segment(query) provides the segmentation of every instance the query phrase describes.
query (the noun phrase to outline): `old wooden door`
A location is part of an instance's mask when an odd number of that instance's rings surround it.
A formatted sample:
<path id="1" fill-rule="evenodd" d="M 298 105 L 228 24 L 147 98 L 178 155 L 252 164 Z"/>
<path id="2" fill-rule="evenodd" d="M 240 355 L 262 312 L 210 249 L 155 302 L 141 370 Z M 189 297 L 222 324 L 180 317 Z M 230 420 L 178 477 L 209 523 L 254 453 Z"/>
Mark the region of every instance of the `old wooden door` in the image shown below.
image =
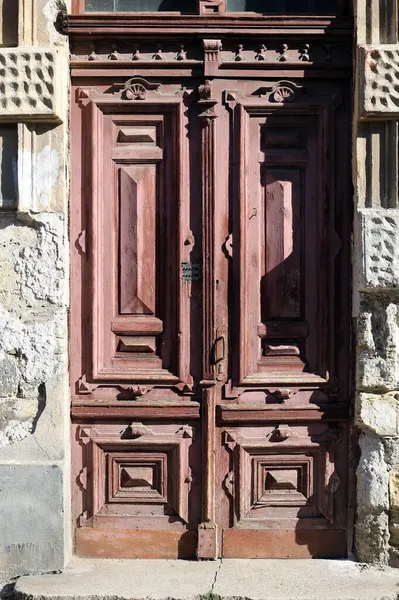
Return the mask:
<path id="1" fill-rule="evenodd" d="M 158 0 L 77 0 L 69 20 L 72 77 L 71 326 L 72 450 L 72 484 L 76 553 L 87 556 L 181 558 L 250 557 L 345 557 L 351 545 L 351 488 L 349 314 L 351 18 L 345 1 L 270 2 L 235 0 L 164 1 Z"/>

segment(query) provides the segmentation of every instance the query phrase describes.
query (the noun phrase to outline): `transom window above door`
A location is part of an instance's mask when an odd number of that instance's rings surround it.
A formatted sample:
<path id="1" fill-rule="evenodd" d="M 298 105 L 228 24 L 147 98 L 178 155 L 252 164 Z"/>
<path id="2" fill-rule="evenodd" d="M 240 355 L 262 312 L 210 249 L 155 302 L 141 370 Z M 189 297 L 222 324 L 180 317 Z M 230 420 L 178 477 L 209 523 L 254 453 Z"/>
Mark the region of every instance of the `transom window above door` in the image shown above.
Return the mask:
<path id="1" fill-rule="evenodd" d="M 196 13 L 196 0 L 85 0 L 85 11 L 88 12 L 168 12 L 177 11 L 183 13 Z"/>
<path id="2" fill-rule="evenodd" d="M 343 0 L 225 0 L 224 4 L 226 12 L 239 12 L 269 14 L 289 14 L 293 15 L 310 14 L 334 14 L 342 12 Z M 198 4 L 197 0 L 84 0 L 84 12 L 177 12 L 189 14 L 197 14 Z"/>
<path id="3" fill-rule="evenodd" d="M 226 8 L 228 12 L 254 12 L 266 14 L 332 14 L 337 12 L 339 0 L 248 0 L 226 0 Z"/>

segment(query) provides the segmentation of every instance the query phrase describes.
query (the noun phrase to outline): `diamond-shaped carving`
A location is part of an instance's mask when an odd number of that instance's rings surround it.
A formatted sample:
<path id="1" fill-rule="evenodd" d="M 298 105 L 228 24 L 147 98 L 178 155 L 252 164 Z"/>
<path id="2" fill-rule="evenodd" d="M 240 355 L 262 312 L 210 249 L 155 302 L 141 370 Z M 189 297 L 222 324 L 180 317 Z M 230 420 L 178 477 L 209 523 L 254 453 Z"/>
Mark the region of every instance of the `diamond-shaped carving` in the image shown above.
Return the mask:
<path id="1" fill-rule="evenodd" d="M 226 430 L 224 440 L 226 448 L 231 452 L 234 464 L 234 481 L 228 489 L 228 493 L 232 500 L 235 524 L 240 527 L 247 525 L 267 528 L 272 527 L 295 527 L 298 520 L 311 520 L 312 525 L 325 526 L 327 522 L 334 523 L 334 495 L 338 488 L 333 485 L 336 475 L 333 442 L 330 429 L 316 425 L 311 435 L 302 435 L 302 430 L 293 426 L 290 436 L 281 438 L 267 432 L 262 436 L 252 437 L 250 431 L 242 430 Z M 332 439 L 323 443 L 323 439 Z"/>
<path id="2" fill-rule="evenodd" d="M 252 508 L 259 508 L 263 506 L 302 506 L 307 504 L 311 493 L 310 480 L 311 482 L 311 471 L 313 467 L 313 458 L 305 456 L 275 457 L 277 456 L 262 456 L 253 458 L 253 465 L 252 469 L 254 474 Z"/>
<path id="3" fill-rule="evenodd" d="M 296 491 L 298 487 L 298 471 L 295 469 L 278 469 L 272 470 L 266 469 L 264 470 L 265 476 L 265 492 L 272 493 L 276 491 L 283 492 L 290 492 L 294 490 Z"/>
<path id="4" fill-rule="evenodd" d="M 124 431 L 106 435 L 94 428 L 86 428 L 85 432 L 90 443 L 89 448 L 89 456 L 92 463 L 90 482 L 88 484 L 88 519 L 103 526 L 114 526 L 115 518 L 121 516 L 134 527 L 141 526 L 143 519 L 155 518 L 154 527 L 167 528 L 172 517 L 174 522 L 178 520 L 188 522 L 188 494 L 191 486 L 192 478 L 188 463 L 189 449 L 193 440 L 193 432 L 189 426 L 176 426 L 175 430 L 157 432 L 141 423 L 132 423 L 131 431 L 140 430 L 138 435 L 126 436 Z"/>
<path id="5" fill-rule="evenodd" d="M 149 467 L 131 466 L 133 467 L 126 466 L 121 469 L 120 484 L 120 488 L 151 488 L 153 484 L 154 477 L 153 468 Z"/>

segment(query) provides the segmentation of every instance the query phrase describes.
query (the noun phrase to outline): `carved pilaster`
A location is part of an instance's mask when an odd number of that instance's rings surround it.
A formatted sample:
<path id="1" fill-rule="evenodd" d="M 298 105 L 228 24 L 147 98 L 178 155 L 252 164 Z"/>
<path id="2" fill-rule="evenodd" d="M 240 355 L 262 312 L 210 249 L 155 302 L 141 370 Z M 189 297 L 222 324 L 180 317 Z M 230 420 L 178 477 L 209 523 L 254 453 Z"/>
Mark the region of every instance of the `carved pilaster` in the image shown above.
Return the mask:
<path id="1" fill-rule="evenodd" d="M 219 40 L 210 39 L 203 40 L 204 58 L 204 77 L 212 77 L 217 75 L 219 69 L 220 59 L 220 55 L 222 47 L 222 42 Z"/>
<path id="2" fill-rule="evenodd" d="M 198 90 L 200 99 L 198 103 L 200 108 L 199 116 L 202 126 L 201 139 L 202 175 L 203 254 L 203 362 L 203 380 L 215 380 L 215 369 L 211 362 L 212 348 L 215 338 L 215 292 L 214 269 L 214 224 L 215 202 L 215 120 L 216 116 L 214 108 L 217 102 L 212 97 L 211 83 L 207 80 Z"/>
<path id="3" fill-rule="evenodd" d="M 215 477 L 216 473 L 215 462 L 215 450 L 216 444 L 215 433 L 216 429 L 215 418 L 215 409 L 217 388 L 215 386 L 203 390 L 202 413 L 203 435 L 203 476 L 204 488 L 202 522 L 199 527 L 198 534 L 198 546 L 197 555 L 199 559 L 214 559 L 218 557 L 218 544 L 215 508 Z"/>

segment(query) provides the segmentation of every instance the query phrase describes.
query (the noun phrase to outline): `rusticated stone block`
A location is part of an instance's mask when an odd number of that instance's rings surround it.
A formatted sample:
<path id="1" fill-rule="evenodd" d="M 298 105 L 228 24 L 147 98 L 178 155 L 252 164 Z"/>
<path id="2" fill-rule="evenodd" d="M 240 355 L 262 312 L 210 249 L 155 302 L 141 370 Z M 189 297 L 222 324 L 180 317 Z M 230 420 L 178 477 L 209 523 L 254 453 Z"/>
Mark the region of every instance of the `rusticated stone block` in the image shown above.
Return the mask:
<path id="1" fill-rule="evenodd" d="M 360 79 L 359 83 L 360 103 L 360 116 L 366 117 L 370 116 L 399 115 L 399 90 L 398 86 L 399 66 L 399 45 L 395 44 L 381 44 L 377 45 L 364 45 L 359 47 L 359 57 Z"/>
<path id="2" fill-rule="evenodd" d="M 397 524 L 399 524 L 399 471 L 394 471 L 390 473 L 389 488 L 390 510 L 392 520 Z M 397 532 L 397 538 L 399 542 L 399 532 Z"/>
<path id="3" fill-rule="evenodd" d="M 398 356 L 399 352 L 398 343 L 398 326 L 399 306 L 384 295 L 368 294 L 363 294 L 360 305 L 358 324 L 357 371 L 357 386 L 359 390 L 374 390 L 387 391 L 396 389 L 398 378 Z"/>
<path id="4" fill-rule="evenodd" d="M 360 288 L 394 288 L 399 286 L 399 210 L 379 209 L 363 209 L 358 214 L 358 226 L 360 230 L 361 247 L 360 251 L 362 263 L 360 278 Z"/>
<path id="5" fill-rule="evenodd" d="M 395 436 L 398 432 L 399 408 L 399 393 L 380 394 L 382 395 L 363 393 L 359 394 L 356 403 L 356 422 L 359 427 L 369 429 L 380 436 Z"/>
<path id="6" fill-rule="evenodd" d="M 62 67 L 59 62 L 63 54 L 57 51 L 34 48 L 15 48 L 13 49 L 0 49 L 0 120 L 12 121 L 19 120 L 35 120 L 60 121 L 63 113 L 62 106 L 63 89 L 58 79 L 63 71 Z"/>

